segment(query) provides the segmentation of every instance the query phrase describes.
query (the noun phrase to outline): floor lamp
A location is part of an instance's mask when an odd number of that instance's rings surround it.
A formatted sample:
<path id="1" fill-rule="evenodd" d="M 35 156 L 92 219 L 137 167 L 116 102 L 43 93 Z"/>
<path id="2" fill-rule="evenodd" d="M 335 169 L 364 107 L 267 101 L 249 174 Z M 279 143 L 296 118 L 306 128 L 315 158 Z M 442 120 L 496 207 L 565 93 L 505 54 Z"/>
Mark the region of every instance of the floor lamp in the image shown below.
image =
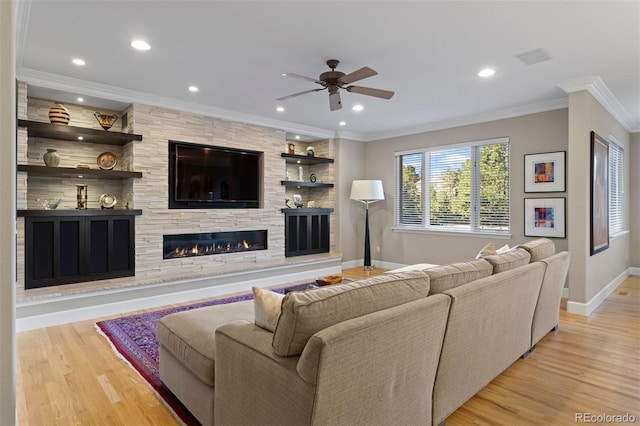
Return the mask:
<path id="1" fill-rule="evenodd" d="M 366 207 L 365 214 L 365 234 L 364 257 L 364 270 L 369 270 L 373 269 L 371 262 L 371 258 L 369 236 L 369 204 L 376 201 L 384 200 L 384 194 L 381 180 L 354 180 L 352 184 L 351 194 L 350 198 L 364 203 Z"/>

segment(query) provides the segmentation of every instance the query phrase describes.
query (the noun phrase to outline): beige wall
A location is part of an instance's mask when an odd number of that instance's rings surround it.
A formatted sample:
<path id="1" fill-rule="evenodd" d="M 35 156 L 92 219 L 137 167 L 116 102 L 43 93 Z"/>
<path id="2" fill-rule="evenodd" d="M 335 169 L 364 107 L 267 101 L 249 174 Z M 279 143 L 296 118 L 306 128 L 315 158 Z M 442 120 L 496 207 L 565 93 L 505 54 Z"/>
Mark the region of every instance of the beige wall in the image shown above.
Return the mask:
<path id="1" fill-rule="evenodd" d="M 363 259 L 364 241 L 364 207 L 361 203 L 350 200 L 351 185 L 353 180 L 359 179 L 374 178 L 365 174 L 365 143 L 344 139 L 338 139 L 336 144 L 337 184 L 336 188 L 337 234 L 337 250 L 343 253 L 343 261 L 346 262 Z M 372 260 L 379 260 L 375 250 L 372 253 Z M 372 245 L 380 244 L 372 236 Z"/>
<path id="2" fill-rule="evenodd" d="M 571 236 L 569 240 L 569 247 L 572 257 L 569 274 L 569 301 L 584 304 L 592 300 L 595 296 L 629 267 L 629 233 L 610 239 L 610 248 L 592 256 L 590 254 L 590 132 L 594 131 L 607 141 L 611 135 L 624 146 L 625 152 L 629 152 L 629 134 L 598 102 L 588 91 L 569 93 L 569 129 L 568 168 L 569 172 L 568 187 L 571 202 L 568 211 L 568 221 L 571 225 Z M 627 155 L 625 187 L 629 188 L 629 161 Z M 629 211 L 627 207 L 625 224 L 629 224 Z"/>
<path id="3" fill-rule="evenodd" d="M 385 190 L 386 201 L 374 204 L 371 211 L 372 253 L 375 257 L 375 247 L 380 244 L 383 261 L 405 264 L 420 263 L 431 263 L 442 264 L 472 258 L 487 242 L 492 241 L 496 246 L 520 244 L 531 238 L 524 238 L 524 154 L 567 151 L 567 109 L 541 113 L 413 135 L 370 142 L 365 143 L 365 177 L 373 179 L 382 179 Z M 395 199 L 394 188 L 394 151 L 461 143 L 496 138 L 505 136 L 510 138 L 511 223 L 512 235 L 511 239 L 499 239 L 490 237 L 466 235 L 462 236 L 442 235 L 431 233 L 410 233 L 393 231 L 394 216 L 393 212 Z M 527 194 L 527 197 L 565 197 L 567 193 L 539 194 Z M 558 250 L 567 250 L 567 239 L 554 239 Z M 344 247 L 345 258 L 361 258 L 363 254 L 348 252 Z M 573 229 L 568 225 L 567 236 L 573 235 Z"/>
<path id="4" fill-rule="evenodd" d="M 630 183 L 628 187 L 628 192 L 630 196 L 630 260 L 630 266 L 640 269 L 640 176 L 640 132 L 631 135 L 630 140 L 630 148 L 628 152 L 630 174 Z"/>
<path id="5" fill-rule="evenodd" d="M 15 1 L 0 1 L 0 51 L 1 55 L 0 66 L 0 180 L 2 187 L 0 194 L 0 340 L 0 415 L 0 423 L 8 425 L 16 424 L 16 369 L 15 302 L 15 273 L 16 257 L 15 246 L 11 243 L 15 238 L 16 208 L 15 189 L 16 185 L 15 166 L 16 150 L 15 113 L 16 109 L 15 68 Z"/>

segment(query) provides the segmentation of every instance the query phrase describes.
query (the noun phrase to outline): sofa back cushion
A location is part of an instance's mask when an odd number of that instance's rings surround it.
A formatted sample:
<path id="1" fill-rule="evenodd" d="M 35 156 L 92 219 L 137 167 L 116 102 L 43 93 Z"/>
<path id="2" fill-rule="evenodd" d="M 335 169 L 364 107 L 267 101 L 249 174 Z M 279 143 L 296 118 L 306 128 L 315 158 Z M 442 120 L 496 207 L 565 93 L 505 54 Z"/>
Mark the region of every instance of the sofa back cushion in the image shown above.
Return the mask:
<path id="1" fill-rule="evenodd" d="M 490 263 L 493 267 L 493 273 L 500 273 L 530 263 L 531 255 L 527 250 L 520 248 L 516 248 L 502 254 L 487 256 L 484 259 Z"/>
<path id="2" fill-rule="evenodd" d="M 539 261 L 555 254 L 555 245 L 553 241 L 549 239 L 545 238 L 541 238 L 519 245 L 523 248 L 528 251 L 531 255 L 531 262 Z"/>
<path id="3" fill-rule="evenodd" d="M 311 336 L 317 332 L 337 323 L 422 298 L 429 294 L 429 277 L 423 270 L 403 273 L 382 275 L 350 283 L 330 286 L 301 292 L 290 292 L 283 298 L 281 314 L 274 332 L 272 345 L 275 353 L 281 356 L 289 356 L 300 355 Z"/>
<path id="4" fill-rule="evenodd" d="M 466 262 L 462 262 L 445 265 L 429 269 L 424 271 L 430 276 L 430 294 L 437 294 L 459 286 L 491 275 L 493 270 L 492 265 L 483 259 L 479 259 Z"/>

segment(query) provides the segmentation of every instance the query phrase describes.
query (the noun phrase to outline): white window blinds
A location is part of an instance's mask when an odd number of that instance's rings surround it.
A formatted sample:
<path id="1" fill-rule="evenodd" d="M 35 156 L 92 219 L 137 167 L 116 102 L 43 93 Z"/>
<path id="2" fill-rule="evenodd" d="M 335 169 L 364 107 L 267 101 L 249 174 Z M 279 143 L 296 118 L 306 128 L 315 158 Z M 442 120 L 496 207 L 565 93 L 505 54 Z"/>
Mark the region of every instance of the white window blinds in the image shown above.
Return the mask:
<path id="1" fill-rule="evenodd" d="M 624 204 L 624 151 L 622 147 L 613 141 L 609 145 L 609 176 L 610 180 L 609 185 L 609 230 L 611 236 L 624 231 L 623 202 Z"/>
<path id="2" fill-rule="evenodd" d="M 510 227 L 509 196 L 509 148 L 508 137 L 496 140 L 484 141 L 445 147 L 432 148 L 410 152 L 396 153 L 396 227 L 421 228 L 434 230 L 484 232 L 509 232 Z"/>

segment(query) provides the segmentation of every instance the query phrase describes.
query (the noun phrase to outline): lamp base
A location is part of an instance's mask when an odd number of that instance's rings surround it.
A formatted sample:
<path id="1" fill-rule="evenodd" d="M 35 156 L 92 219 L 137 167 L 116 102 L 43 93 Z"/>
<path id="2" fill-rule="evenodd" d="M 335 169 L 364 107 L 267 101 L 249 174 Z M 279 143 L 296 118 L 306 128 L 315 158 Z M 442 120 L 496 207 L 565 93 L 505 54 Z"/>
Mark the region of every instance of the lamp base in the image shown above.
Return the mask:
<path id="1" fill-rule="evenodd" d="M 375 269 L 376 268 L 372 265 L 368 266 L 363 266 L 363 270 L 366 271 L 371 271 Z"/>

